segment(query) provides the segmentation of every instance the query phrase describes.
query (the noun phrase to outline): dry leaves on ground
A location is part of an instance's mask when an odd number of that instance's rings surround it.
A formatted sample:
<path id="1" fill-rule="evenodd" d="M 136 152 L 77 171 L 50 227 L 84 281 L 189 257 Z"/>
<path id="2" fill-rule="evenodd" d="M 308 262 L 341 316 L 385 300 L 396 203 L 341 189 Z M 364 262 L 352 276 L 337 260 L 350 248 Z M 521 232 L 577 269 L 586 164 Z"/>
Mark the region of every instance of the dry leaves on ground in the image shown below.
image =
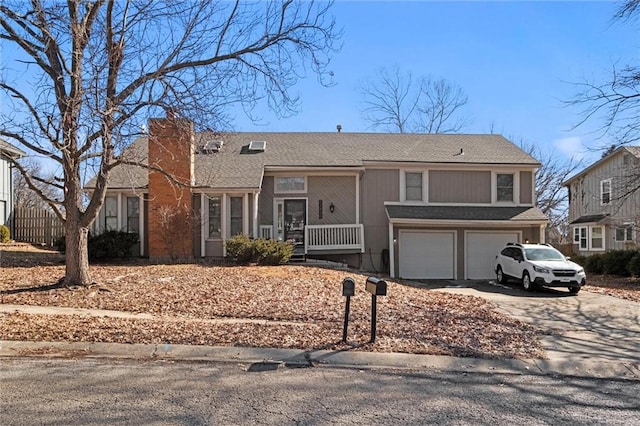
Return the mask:
<path id="1" fill-rule="evenodd" d="M 100 317 L 11 314 L 0 317 L 0 339 L 16 340 L 83 341 L 222 345 L 311 349 L 348 349 L 482 357 L 525 358 L 538 357 L 542 354 L 535 327 L 496 312 L 491 304 L 479 298 L 435 292 L 406 286 L 389 281 L 388 296 L 378 298 L 378 322 L 376 343 L 369 343 L 371 298 L 364 290 L 365 276 L 357 273 L 315 267 L 290 265 L 275 267 L 227 267 L 200 265 L 140 265 L 108 266 L 92 266 L 91 272 L 96 285 L 85 288 L 57 288 L 44 291 L 14 292 L 20 288 L 51 285 L 64 275 L 64 266 L 53 266 L 4 268 L 0 279 L 1 303 L 103 309 L 153 314 L 159 319 L 147 320 Z M 358 293 L 352 298 L 348 340 L 350 345 L 341 344 L 345 299 L 341 295 L 342 280 L 348 276 L 355 277 Z M 212 318 L 258 319 L 272 321 L 266 324 L 210 322 Z M 279 320 L 298 324 L 281 324 Z"/>
<path id="2" fill-rule="evenodd" d="M 588 285 L 584 289 L 590 292 L 608 295 L 640 303 L 640 278 L 636 277 L 615 277 L 603 275 L 588 276 Z"/>

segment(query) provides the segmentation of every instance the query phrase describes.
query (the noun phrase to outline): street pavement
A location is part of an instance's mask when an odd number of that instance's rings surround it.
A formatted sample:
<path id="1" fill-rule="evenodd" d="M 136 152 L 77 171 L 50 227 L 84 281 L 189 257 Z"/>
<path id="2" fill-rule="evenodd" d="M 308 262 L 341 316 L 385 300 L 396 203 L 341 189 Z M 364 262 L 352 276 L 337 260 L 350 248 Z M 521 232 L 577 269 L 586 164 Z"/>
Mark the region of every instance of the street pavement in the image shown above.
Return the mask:
<path id="1" fill-rule="evenodd" d="M 458 425 L 637 425 L 639 406 L 640 380 L 589 378 L 557 375 L 453 372 L 449 371 L 307 367 L 269 363 L 210 363 L 166 360 L 5 358 L 0 360 L 0 424 L 9 426 L 41 424 L 60 425 L 140 424 L 161 425 L 263 425 L 318 425 L 322 424 L 359 425 L 451 424 Z"/>

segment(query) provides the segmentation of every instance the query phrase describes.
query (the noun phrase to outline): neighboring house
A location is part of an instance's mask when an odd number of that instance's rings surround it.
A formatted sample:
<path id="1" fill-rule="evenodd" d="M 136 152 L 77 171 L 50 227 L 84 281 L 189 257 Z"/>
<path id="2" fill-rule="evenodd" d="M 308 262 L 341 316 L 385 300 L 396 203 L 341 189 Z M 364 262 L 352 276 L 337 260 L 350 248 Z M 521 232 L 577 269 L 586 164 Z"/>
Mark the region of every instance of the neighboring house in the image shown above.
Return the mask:
<path id="1" fill-rule="evenodd" d="M 623 146 L 588 167 L 562 184 L 569 190 L 569 224 L 575 253 L 586 255 L 612 250 L 638 247 L 638 227 L 640 223 L 640 191 L 638 187 L 640 183 L 640 146 Z"/>
<path id="2" fill-rule="evenodd" d="M 149 136 L 136 140 L 124 155 L 150 166 L 150 170 L 130 165 L 122 165 L 113 169 L 108 181 L 105 204 L 94 225 L 94 233 L 110 228 L 139 232 L 141 237 L 140 255 L 161 259 L 178 254 L 194 257 L 220 258 L 225 255 L 224 240 L 236 234 L 296 242 L 296 252 L 305 256 L 342 262 L 375 273 L 389 272 L 391 277 L 461 279 L 492 277 L 495 255 L 506 242 L 543 242 L 547 219 L 535 205 L 534 178 L 539 162 L 500 135 L 379 134 L 373 133 L 193 133 L 193 125 L 186 120 L 152 119 L 149 124 Z"/>
<path id="3" fill-rule="evenodd" d="M 0 138 L 0 225 L 6 225 L 10 230 L 12 236 L 14 234 L 13 221 L 14 188 L 13 187 L 12 170 L 13 168 L 9 158 L 16 159 L 26 156 L 26 153 L 5 141 Z"/>

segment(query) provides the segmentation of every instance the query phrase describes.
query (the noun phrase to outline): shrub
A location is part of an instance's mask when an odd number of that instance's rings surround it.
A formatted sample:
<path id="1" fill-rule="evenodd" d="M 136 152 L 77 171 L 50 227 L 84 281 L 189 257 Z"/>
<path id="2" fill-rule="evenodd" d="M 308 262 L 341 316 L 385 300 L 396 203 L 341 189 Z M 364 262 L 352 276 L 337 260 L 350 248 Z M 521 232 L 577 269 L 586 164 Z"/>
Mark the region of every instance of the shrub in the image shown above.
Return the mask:
<path id="1" fill-rule="evenodd" d="M 596 274 L 602 274 L 603 270 L 602 255 L 600 254 L 596 254 L 585 257 L 585 261 L 583 267 L 587 273 Z"/>
<path id="2" fill-rule="evenodd" d="M 631 259 L 628 264 L 628 268 L 630 275 L 640 277 L 640 252 L 637 254 L 632 258 Z"/>
<path id="3" fill-rule="evenodd" d="M 227 240 L 225 244 L 227 256 L 238 264 L 257 263 L 261 265 L 279 265 L 287 262 L 293 254 L 293 245 L 289 243 L 272 240 L 258 239 L 253 240 L 245 235 L 237 235 Z"/>
<path id="4" fill-rule="evenodd" d="M 54 248 L 63 254 L 66 250 L 66 240 L 64 235 L 62 235 L 54 240 L 53 245 Z"/>
<path id="5" fill-rule="evenodd" d="M 0 225 L 0 243 L 8 243 L 10 240 L 10 231 L 8 227 L 4 225 Z"/>
<path id="6" fill-rule="evenodd" d="M 583 267 L 585 267 L 586 259 L 587 261 L 587 256 L 586 256 L 578 254 L 570 256 L 570 260 L 574 262 Z"/>
<path id="7" fill-rule="evenodd" d="M 251 262 L 254 258 L 254 253 L 252 241 L 245 235 L 237 235 L 226 240 L 225 245 L 227 256 L 237 263 L 245 264 Z"/>
<path id="8" fill-rule="evenodd" d="M 285 242 L 280 242 L 273 240 L 258 239 L 253 242 L 254 247 L 255 261 L 261 265 L 278 265 L 286 263 L 290 259 L 293 254 L 293 245 Z"/>
<path id="9" fill-rule="evenodd" d="M 119 231 L 109 231 L 95 236 L 89 236 L 88 241 L 88 255 L 90 260 L 117 259 L 123 259 L 131 257 L 131 249 L 139 240 L 138 234 Z"/>
<path id="10" fill-rule="evenodd" d="M 602 255 L 602 265 L 603 273 L 611 275 L 625 276 L 629 276 L 628 264 L 634 256 L 638 254 L 638 250 L 613 250 Z"/>

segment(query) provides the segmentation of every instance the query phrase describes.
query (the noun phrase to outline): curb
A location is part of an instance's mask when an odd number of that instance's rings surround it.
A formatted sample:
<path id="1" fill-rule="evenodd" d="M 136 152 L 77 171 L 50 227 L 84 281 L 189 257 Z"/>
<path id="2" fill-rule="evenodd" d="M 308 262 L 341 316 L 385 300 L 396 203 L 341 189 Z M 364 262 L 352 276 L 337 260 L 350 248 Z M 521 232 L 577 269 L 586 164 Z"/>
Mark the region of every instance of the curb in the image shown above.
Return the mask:
<path id="1" fill-rule="evenodd" d="M 560 375 L 582 377 L 630 379 L 640 379 L 640 364 L 602 361 L 596 360 L 572 362 L 542 359 L 525 360 L 507 359 L 501 360 L 451 357 L 447 356 L 345 351 L 310 350 L 234 347 L 176 345 L 69 342 L 0 341 L 0 358 L 93 358 L 162 360 L 196 362 L 217 362 L 251 364 L 247 371 L 270 370 L 276 369 L 280 366 L 291 367 L 323 367 L 369 369 L 429 370 L 471 373 L 479 373 Z M 260 369 L 258 365 L 269 367 Z"/>

